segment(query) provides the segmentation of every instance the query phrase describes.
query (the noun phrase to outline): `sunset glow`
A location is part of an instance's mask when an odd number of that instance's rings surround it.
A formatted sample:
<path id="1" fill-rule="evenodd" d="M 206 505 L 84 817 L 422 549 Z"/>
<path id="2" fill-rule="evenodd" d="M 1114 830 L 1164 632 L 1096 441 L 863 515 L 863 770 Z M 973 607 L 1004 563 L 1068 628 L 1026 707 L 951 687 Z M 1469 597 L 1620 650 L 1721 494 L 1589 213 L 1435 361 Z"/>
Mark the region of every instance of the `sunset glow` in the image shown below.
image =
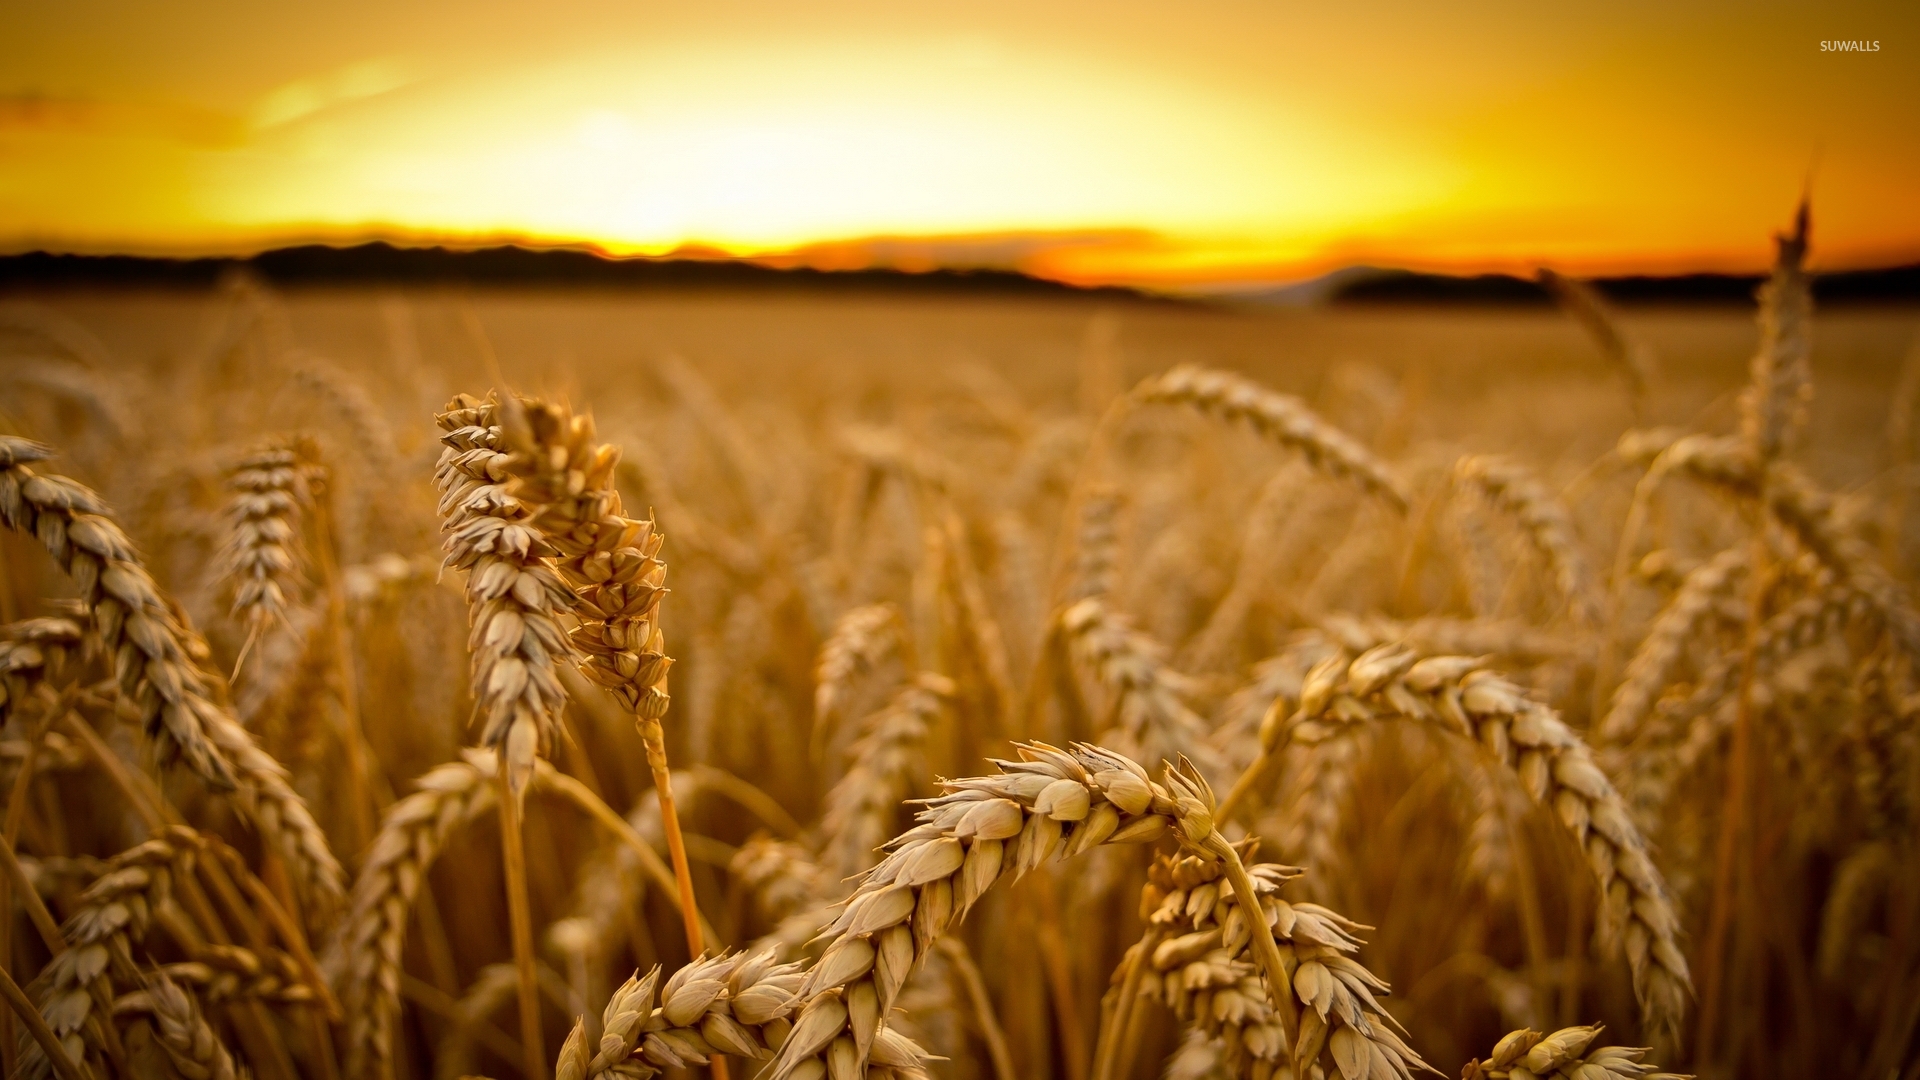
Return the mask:
<path id="1" fill-rule="evenodd" d="M 1433 14 L 1423 6 L 1384 4 L 1338 16 L 1266 5 L 975 5 L 947 16 L 848 2 L 799 10 L 735 3 L 686 13 L 568 4 L 536 17 L 503 4 L 289 14 L 232 5 L 13 5 L 0 14 L 0 247 L 185 252 L 244 250 L 304 239 L 406 238 L 587 243 L 614 253 L 661 254 L 694 245 L 792 261 L 1012 265 L 1072 280 L 1178 285 L 1294 277 L 1354 261 L 1461 270 L 1555 265 L 1587 271 L 1750 268 L 1810 178 L 1823 265 L 1875 265 L 1920 257 L 1920 16 L 1907 4 L 1773 13 L 1759 26 L 1742 4 L 1612 8 L 1589 23 L 1515 4 Z M 1877 54 L 1822 54 L 1819 41 L 1843 36 L 1883 39 Z"/>

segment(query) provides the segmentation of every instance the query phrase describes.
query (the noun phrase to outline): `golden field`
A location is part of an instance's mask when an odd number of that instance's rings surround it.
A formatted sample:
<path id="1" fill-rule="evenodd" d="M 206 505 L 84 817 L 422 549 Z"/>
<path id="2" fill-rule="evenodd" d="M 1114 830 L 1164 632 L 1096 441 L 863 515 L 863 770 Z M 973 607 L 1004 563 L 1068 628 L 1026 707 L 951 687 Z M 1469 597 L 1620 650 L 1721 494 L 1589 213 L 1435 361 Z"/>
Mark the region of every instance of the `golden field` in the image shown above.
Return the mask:
<path id="1" fill-rule="evenodd" d="M 1910 309 L 1804 310 L 1804 278 L 1784 256 L 1762 319 L 1750 308 L 1641 308 L 1613 314 L 1629 348 L 1613 355 L 1554 308 L 1232 310 L 1170 303 L 819 294 L 274 289 L 240 278 L 213 292 L 23 295 L 0 306 L 0 430 L 4 443 L 5 833 L 14 851 L 7 966 L 72 1071 L 101 1076 L 655 1076 L 1221 1077 L 1638 1076 L 1650 1070 L 1601 1046 L 1650 1047 L 1646 1065 L 1713 1076 L 1920 1077 L 1920 948 L 1913 415 L 1920 393 L 1920 326 Z M 670 842 L 638 720 L 659 720 L 684 844 Z M 691 968 L 673 849 L 681 848 L 710 960 Z M 32 1077 L 56 1065 L 14 1009 L 7 1057 Z M 1655 361 L 1637 397 L 1621 357 Z M 1603 1034 L 1507 1039 L 1603 1022 Z"/>

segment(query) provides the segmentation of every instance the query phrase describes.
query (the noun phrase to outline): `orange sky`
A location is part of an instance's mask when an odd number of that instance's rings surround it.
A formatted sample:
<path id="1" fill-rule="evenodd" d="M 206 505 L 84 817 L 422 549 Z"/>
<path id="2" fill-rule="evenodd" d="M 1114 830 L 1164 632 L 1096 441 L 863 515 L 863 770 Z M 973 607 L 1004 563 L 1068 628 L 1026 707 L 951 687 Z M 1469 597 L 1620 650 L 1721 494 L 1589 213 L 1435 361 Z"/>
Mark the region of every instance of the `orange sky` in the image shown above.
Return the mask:
<path id="1" fill-rule="evenodd" d="M 620 253 L 662 253 L 692 243 L 755 256 L 800 250 L 806 262 L 1013 265 L 1075 280 L 1186 286 L 1292 278 L 1355 261 L 1469 271 L 1550 264 L 1579 272 L 1757 267 L 1811 172 L 1818 262 L 1834 268 L 1920 259 L 1920 3 L 1507 3 L 1055 2 L 563 3 L 62 2 L 0 5 L 0 250 L 240 251 L 296 240 L 384 236 L 586 242 Z M 1878 53 L 1821 53 L 1821 40 L 1879 40 Z"/>

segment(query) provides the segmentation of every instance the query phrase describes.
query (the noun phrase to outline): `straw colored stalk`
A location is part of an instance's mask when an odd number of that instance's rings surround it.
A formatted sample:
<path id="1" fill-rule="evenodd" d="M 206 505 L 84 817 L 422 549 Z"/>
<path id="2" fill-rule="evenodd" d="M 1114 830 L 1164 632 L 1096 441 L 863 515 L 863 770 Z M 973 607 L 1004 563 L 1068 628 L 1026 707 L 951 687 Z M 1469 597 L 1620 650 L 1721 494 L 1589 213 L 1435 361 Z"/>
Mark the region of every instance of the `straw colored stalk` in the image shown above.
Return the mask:
<path id="1" fill-rule="evenodd" d="M 917 826 L 893 840 L 890 855 L 864 877 L 824 936 L 828 943 L 800 992 L 805 1004 L 768 1077 L 772 1080 L 864 1077 L 885 1028 L 884 1022 L 915 963 L 1002 875 L 1021 876 L 1054 856 L 1071 857 L 1105 843 L 1148 843 L 1170 835 L 1190 849 L 1222 862 L 1234 890 L 1251 898 L 1255 887 L 1233 849 L 1213 826 L 1212 792 L 1187 762 L 1180 771 L 1169 766 L 1157 784 L 1140 765 L 1114 752 L 1082 743 L 1066 751 L 1036 743 L 1019 745 L 1020 760 L 995 762 L 1001 774 L 945 782 L 946 794 L 928 801 Z M 1264 922 L 1254 927 L 1256 956 L 1270 987 L 1282 987 L 1293 976 Z M 1290 1032 L 1296 1017 L 1286 1011 L 1282 1017 Z"/>
<path id="2" fill-rule="evenodd" d="M 177 758 L 214 790 L 234 790 L 236 803 L 305 888 L 312 918 L 329 910 L 343 895 L 343 873 L 307 804 L 289 785 L 285 768 L 255 744 L 251 734 L 213 693 L 209 678 L 199 665 L 207 655 L 206 644 L 150 577 L 132 543 L 95 492 L 65 477 L 38 474 L 28 465 L 51 455 L 46 446 L 9 436 L 0 436 L 0 519 L 16 531 L 34 535 L 77 584 L 98 648 L 113 664 L 124 698 L 165 757 Z"/>
<path id="3" fill-rule="evenodd" d="M 1692 1080 L 1688 1076 L 1663 1072 L 1642 1060 L 1648 1048 L 1617 1047 L 1591 1048 L 1592 1043 L 1603 1029 L 1600 1025 L 1565 1028 L 1546 1035 L 1530 1030 L 1517 1030 L 1503 1037 L 1486 1060 L 1474 1059 L 1464 1067 L 1461 1080 L 1546 1080 L 1551 1077 L 1566 1080 Z"/>
<path id="4" fill-rule="evenodd" d="M 1489 503 L 1516 520 L 1529 541 L 1551 569 L 1556 585 L 1574 618 L 1582 624 L 1592 624 L 1596 617 L 1591 576 L 1568 514 L 1563 506 L 1548 493 L 1529 469 L 1507 458 L 1481 455 L 1464 457 L 1455 465 L 1455 480 L 1482 495 Z"/>
<path id="5" fill-rule="evenodd" d="M 310 483 L 315 466 L 304 460 L 294 446 L 275 445 L 247 456 L 234 468 L 227 481 L 232 494 L 225 510 L 229 537 L 221 555 L 221 572 L 232 590 L 232 614 L 249 628 L 249 644 L 270 626 L 285 619 L 294 594 L 304 582 L 300 519 L 312 502 Z"/>
<path id="6" fill-rule="evenodd" d="M 1599 891 L 1602 923 L 1621 931 L 1637 997 L 1648 1025 L 1663 1031 L 1676 1032 L 1691 990 L 1686 960 L 1677 943 L 1679 924 L 1665 885 L 1625 804 L 1581 740 L 1550 707 L 1531 700 L 1519 688 L 1472 657 L 1421 657 L 1404 646 L 1390 645 L 1373 649 L 1350 662 L 1340 655 L 1318 664 L 1304 681 L 1299 707 L 1290 718 L 1272 710 L 1261 734 L 1268 756 L 1291 743 L 1311 744 L 1342 735 L 1348 725 L 1398 718 L 1429 722 L 1479 744 L 1494 760 L 1512 771 L 1535 802 L 1550 810 L 1583 851 Z"/>
<path id="7" fill-rule="evenodd" d="M 925 747 L 931 729 L 956 692 L 955 684 L 944 676 L 922 672 L 885 707 L 867 720 L 861 737 L 850 749 L 851 765 L 825 796 L 822 846 L 825 865 L 835 877 L 846 878 L 866 870 L 878 860 L 879 847 L 895 834 L 895 814 L 916 778 L 926 774 Z"/>
<path id="8" fill-rule="evenodd" d="M 1058 626 L 1072 663 L 1092 678 L 1105 697 L 1104 712 L 1095 729 L 1097 739 L 1116 748 L 1123 755 L 1143 760 L 1172 760 L 1184 753 L 1192 757 L 1207 777 L 1219 776 L 1219 759 L 1207 741 L 1207 724 L 1186 704 L 1191 688 L 1187 679 L 1167 664 L 1163 648 L 1110 608 L 1104 599 L 1092 596 L 1072 604 L 1059 615 Z"/>
<path id="9" fill-rule="evenodd" d="M 671 1069 L 706 1064 L 719 1052 L 761 1061 L 772 1058 L 792 1036 L 799 991 L 806 977 L 798 964 L 779 964 L 770 950 L 697 959 L 660 984 L 660 968 L 630 979 L 614 993 L 603 1014 L 603 1029 L 597 1048 L 587 1045 L 584 1022 L 577 1022 L 556 1064 L 556 1080 L 647 1080 Z M 881 1030 L 871 1049 L 872 1075 L 887 1080 L 924 1080 L 927 1053 L 895 1032 Z M 812 1080 L 825 1076 L 813 1071 Z"/>
<path id="10" fill-rule="evenodd" d="M 1228 422 L 1244 422 L 1264 438 L 1302 453 L 1311 465 L 1331 475 L 1348 479 L 1403 513 L 1409 502 L 1405 489 L 1390 467 L 1370 450 L 1317 415 L 1300 399 L 1274 391 L 1234 373 L 1184 364 L 1142 382 L 1131 392 L 1132 403 L 1181 405 Z"/>
<path id="11" fill-rule="evenodd" d="M 1275 1009 L 1268 999 L 1251 952 L 1252 930 L 1238 896 L 1222 881 L 1220 864 L 1194 857 L 1161 857 L 1151 867 L 1141 906 L 1148 924 L 1147 937 L 1131 950 L 1126 965 L 1144 964 L 1141 991 L 1224 1045 L 1223 1061 L 1232 1077 L 1266 1080 L 1287 1075 L 1289 1052 Z M 1275 863 L 1249 866 L 1264 917 L 1295 971 L 1290 989 L 1300 1009 L 1301 1025 L 1291 1057 L 1302 1066 L 1350 1080 L 1409 1080 L 1415 1070 L 1434 1072 L 1396 1033 L 1399 1025 L 1377 1002 L 1390 988 L 1351 957 L 1363 942 L 1356 934 L 1369 929 L 1317 904 L 1288 901 L 1279 896 L 1284 885 L 1304 871 Z"/>

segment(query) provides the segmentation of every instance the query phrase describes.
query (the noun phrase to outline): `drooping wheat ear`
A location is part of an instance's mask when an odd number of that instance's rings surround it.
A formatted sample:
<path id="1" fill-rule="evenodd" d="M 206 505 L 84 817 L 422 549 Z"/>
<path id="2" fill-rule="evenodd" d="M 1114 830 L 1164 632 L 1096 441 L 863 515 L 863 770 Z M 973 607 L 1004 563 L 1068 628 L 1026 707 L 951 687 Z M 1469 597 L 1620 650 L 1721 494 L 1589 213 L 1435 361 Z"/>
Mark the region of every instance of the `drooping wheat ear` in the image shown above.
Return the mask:
<path id="1" fill-rule="evenodd" d="M 1621 456 L 1649 463 L 1649 483 L 1670 472 L 1685 475 L 1751 502 L 1766 498 L 1766 509 L 1791 534 L 1797 543 L 1880 607 L 1904 650 L 1920 656 L 1920 616 L 1904 588 L 1877 559 L 1868 544 L 1843 525 L 1832 498 L 1790 462 L 1774 461 L 1762 472 L 1743 441 L 1734 438 L 1694 435 L 1666 441 L 1649 435 L 1634 440 L 1632 446 L 1624 435 L 1620 447 Z"/>
<path id="2" fill-rule="evenodd" d="M 860 674 L 877 666 L 891 653 L 904 652 L 908 644 L 905 624 L 897 608 L 888 602 L 853 608 L 838 618 L 819 652 L 815 668 L 815 682 L 812 743 L 817 760 L 824 756 L 835 723 L 855 680 Z"/>
<path id="3" fill-rule="evenodd" d="M 60 678 L 71 662 L 82 653 L 86 632 L 77 621 L 62 616 L 22 620 L 0 628 L 0 726 L 16 711 L 43 694 L 50 681 Z"/>
<path id="4" fill-rule="evenodd" d="M 1409 499 L 1402 484 L 1389 467 L 1370 450 L 1314 413 L 1301 399 L 1276 392 L 1236 374 L 1194 365 L 1181 365 L 1142 382 L 1132 391 L 1133 402 L 1183 405 L 1226 421 L 1244 421 L 1263 437 L 1302 453 L 1312 465 L 1334 476 L 1349 479 L 1404 513 Z"/>
<path id="5" fill-rule="evenodd" d="M 1080 507 L 1066 599 L 1070 602 L 1111 594 L 1116 584 L 1119 549 L 1118 521 L 1120 502 L 1119 490 L 1109 485 L 1101 485 L 1088 492 Z"/>
<path id="6" fill-rule="evenodd" d="M 237 946 L 206 944 L 195 947 L 193 960 L 157 965 L 151 969 L 193 991 L 196 997 L 213 1005 L 238 1000 L 254 1000 L 282 1006 L 310 1005 L 319 1001 L 314 987 L 307 982 L 298 963 L 291 955 L 279 950 L 254 950 Z M 124 997 L 116 1000 L 115 1009 L 120 1011 Z"/>
<path id="7" fill-rule="evenodd" d="M 673 1068 L 704 1064 L 717 1052 L 759 1060 L 770 1059 L 793 1033 L 792 1015 L 799 1004 L 798 992 L 805 977 L 798 964 L 778 964 L 770 951 L 698 958 L 660 984 L 660 969 L 630 979 L 613 994 L 603 1014 L 604 1033 L 595 1052 L 585 1046 L 583 1023 L 577 1023 L 568 1041 L 576 1049 L 564 1051 L 555 1071 L 558 1080 L 599 1080 L 606 1077 L 646 1080 Z M 876 1075 L 901 1080 L 924 1079 L 925 1052 L 898 1034 L 886 1030 L 871 1048 Z M 813 1071 L 811 1080 L 820 1080 L 826 1073 Z"/>
<path id="8" fill-rule="evenodd" d="M 1635 340 L 1623 330 L 1612 307 L 1595 287 L 1583 280 L 1566 277 L 1548 268 L 1537 270 L 1536 278 L 1552 295 L 1563 311 L 1579 323 L 1625 380 L 1637 419 L 1646 410 L 1647 400 L 1656 372 L 1656 362 L 1653 350 L 1643 342 Z"/>
<path id="9" fill-rule="evenodd" d="M 106 1004 L 104 986 L 93 985 L 110 970 L 129 982 L 138 982 L 134 946 L 144 939 L 156 907 L 166 902 L 176 877 L 192 873 L 193 860 L 201 852 L 202 840 L 192 829 L 172 827 L 108 860 L 105 870 L 79 897 L 76 908 L 61 930 L 70 947 L 53 957 L 38 980 L 40 1012 L 73 1061 L 86 1063 L 92 1051 L 96 1064 L 110 1018 L 98 1011 Z M 51 1064 L 37 1045 L 29 1040 L 22 1044 L 21 1075 L 29 1080 L 39 1080 L 51 1074 Z"/>
<path id="10" fill-rule="evenodd" d="M 206 1021 L 194 996 L 162 972 L 152 977 L 147 989 L 122 1000 L 128 1010 L 152 1011 L 158 1042 L 176 1070 L 189 1080 L 235 1080 L 240 1074 L 228 1049 Z"/>
<path id="11" fill-rule="evenodd" d="M 1210 779 L 1219 775 L 1218 755 L 1206 741 L 1208 726 L 1186 703 L 1192 689 L 1187 679 L 1167 664 L 1163 648 L 1111 609 L 1103 598 L 1088 597 L 1066 608 L 1059 617 L 1059 625 L 1072 662 L 1094 680 L 1105 696 L 1105 712 L 1095 737 L 1127 756 L 1145 760 L 1174 760 L 1186 753 Z"/>
<path id="12" fill-rule="evenodd" d="M 463 761 L 444 764 L 419 779 L 417 791 L 390 806 L 354 883 L 351 906 L 330 946 L 327 961 L 346 1017 L 346 1076 L 374 1076 L 390 1058 L 402 970 L 402 952 L 409 914 L 430 866 L 453 834 L 496 804 L 497 757 L 487 750 L 468 750 Z"/>
<path id="13" fill-rule="evenodd" d="M 232 614 L 256 634 L 285 617 L 293 595 L 305 580 L 303 547 L 300 537 L 302 516 L 309 508 L 312 496 L 310 486 L 318 467 L 294 445 L 276 444 L 249 455 L 234 468 L 227 481 L 232 494 L 226 508 L 228 538 L 221 557 L 221 572 L 233 592 Z"/>
<path id="14" fill-rule="evenodd" d="M 1531 543 L 1549 565 L 1564 600 L 1577 621 L 1591 624 L 1595 617 L 1592 581 L 1568 513 L 1525 467 L 1507 458 L 1478 455 L 1461 458 L 1455 467 L 1455 478 L 1516 520 Z"/>
<path id="15" fill-rule="evenodd" d="M 1276 747 L 1338 736 L 1345 725 L 1400 717 L 1437 724 L 1479 744 L 1500 764 L 1513 771 L 1535 802 L 1550 810 L 1583 850 L 1598 887 L 1604 923 L 1621 931 L 1636 993 L 1649 1026 L 1665 1031 L 1676 1031 L 1691 989 L 1686 961 L 1677 944 L 1678 920 L 1660 873 L 1647 854 L 1646 843 L 1619 794 L 1597 766 L 1587 745 L 1550 707 L 1529 699 L 1522 690 L 1472 657 L 1422 657 L 1404 646 L 1381 646 L 1345 664 L 1338 657 L 1313 669 L 1304 683 L 1299 708 L 1287 722 L 1270 725 L 1263 741 Z"/>
<path id="16" fill-rule="evenodd" d="M 564 693 L 552 666 L 570 647 L 555 614 L 573 607 L 575 597 L 543 559 L 553 551 L 530 522 L 533 511 L 511 492 L 507 448 L 498 402 L 462 394 L 435 418 L 445 434 L 435 477 L 446 540 L 446 566 L 468 572 L 467 591 L 470 608 L 473 695 L 476 713 L 482 720 L 481 744 L 501 753 L 511 790 L 519 797 L 532 776 L 535 759 L 552 746 Z"/>
<path id="17" fill-rule="evenodd" d="M 1145 963 L 1144 995 L 1165 1005 L 1181 1019 L 1224 1043 L 1224 1061 L 1232 1077 L 1265 1080 L 1288 1075 L 1289 1047 L 1251 953 L 1252 931 L 1243 906 L 1222 878 L 1220 864 L 1189 856 L 1160 856 L 1151 867 L 1141 906 L 1149 924 L 1145 939 L 1131 950 L 1127 963 Z M 1304 871 L 1271 863 L 1248 866 L 1264 915 L 1294 971 L 1290 989 L 1299 1006 L 1302 1024 L 1291 1059 L 1328 1075 L 1409 1080 L 1414 1070 L 1434 1071 L 1395 1033 L 1398 1024 L 1376 1001 L 1389 987 L 1351 957 L 1363 942 L 1356 933 L 1369 929 L 1314 903 L 1290 903 L 1279 895 L 1284 885 Z"/>
<path id="18" fill-rule="evenodd" d="M 1148 843 L 1167 835 L 1226 863 L 1236 890 L 1252 890 L 1235 852 L 1213 827 L 1212 794 L 1196 771 L 1168 768 L 1158 784 L 1136 763 L 1111 751 L 1083 743 L 1066 750 L 1037 743 L 1019 745 L 1020 761 L 996 761 L 1001 774 L 945 782 L 945 795 L 928 801 L 917 826 L 891 841 L 891 853 L 865 876 L 825 934 L 829 944 L 809 972 L 800 996 L 805 1004 L 768 1078 L 863 1077 L 895 999 L 915 964 L 1002 874 L 1023 875 L 1057 852 L 1068 858 L 1104 843 Z M 1261 971 L 1274 985 L 1291 978 L 1265 924 L 1256 928 Z"/>
<path id="19" fill-rule="evenodd" d="M 17 531 L 34 535 L 78 585 L 100 650 L 111 659 L 125 698 L 139 714 L 149 737 L 157 741 L 163 756 L 176 757 L 213 789 L 237 789 L 235 800 L 308 891 L 312 916 L 322 915 L 343 895 L 343 874 L 308 806 L 288 783 L 285 768 L 255 744 L 250 733 L 210 691 L 208 678 L 198 664 L 207 656 L 207 646 L 149 576 L 132 544 L 95 492 L 65 477 L 36 474 L 27 464 L 50 456 L 47 447 L 10 436 L 0 436 L 0 519 Z"/>
<path id="20" fill-rule="evenodd" d="M 1750 563 L 1750 548 L 1744 545 L 1728 549 L 1690 571 L 1675 594 L 1663 608 L 1629 664 L 1598 730 L 1601 738 L 1612 744 L 1631 739 L 1670 681 L 1673 672 L 1706 623 L 1730 600 L 1735 598 L 1739 582 L 1745 578 Z"/>
<path id="21" fill-rule="evenodd" d="M 1750 381 L 1740 400 L 1742 441 L 1749 455 L 1758 462 L 1769 463 L 1789 450 L 1806 421 L 1813 392 L 1810 363 L 1812 301 L 1809 279 L 1803 267 L 1808 241 L 1809 206 L 1803 201 L 1797 212 L 1792 234 L 1776 236 L 1776 260 L 1769 279 L 1759 292 L 1761 344 L 1750 364 Z"/>
<path id="22" fill-rule="evenodd" d="M 825 796 L 822 850 L 826 867 L 837 877 L 851 877 L 878 862 L 880 846 L 895 834 L 895 818 L 900 802 L 908 796 L 915 779 L 926 774 L 925 747 L 929 732 L 958 689 L 950 678 L 923 671 L 886 706 L 866 721 L 860 738 L 850 748 L 851 765 Z"/>
<path id="23" fill-rule="evenodd" d="M 1641 1061 L 1648 1048 L 1608 1047 L 1589 1050 L 1590 1045 L 1603 1029 L 1601 1025 L 1560 1029 L 1547 1036 L 1532 1030 L 1517 1030 L 1502 1038 L 1486 1060 L 1474 1059 L 1464 1067 L 1461 1080 L 1545 1080 L 1556 1077 L 1566 1080 L 1691 1080 L 1690 1076 L 1656 1071 L 1656 1067 Z"/>
<path id="24" fill-rule="evenodd" d="M 753 949 L 772 948 L 781 959 L 797 958 L 837 915 L 837 901 L 846 891 L 842 881 L 816 862 L 811 852 L 799 844 L 757 837 L 742 845 L 729 865 L 730 873 L 746 888 L 760 914 L 773 922 L 773 928 L 753 941 Z"/>

